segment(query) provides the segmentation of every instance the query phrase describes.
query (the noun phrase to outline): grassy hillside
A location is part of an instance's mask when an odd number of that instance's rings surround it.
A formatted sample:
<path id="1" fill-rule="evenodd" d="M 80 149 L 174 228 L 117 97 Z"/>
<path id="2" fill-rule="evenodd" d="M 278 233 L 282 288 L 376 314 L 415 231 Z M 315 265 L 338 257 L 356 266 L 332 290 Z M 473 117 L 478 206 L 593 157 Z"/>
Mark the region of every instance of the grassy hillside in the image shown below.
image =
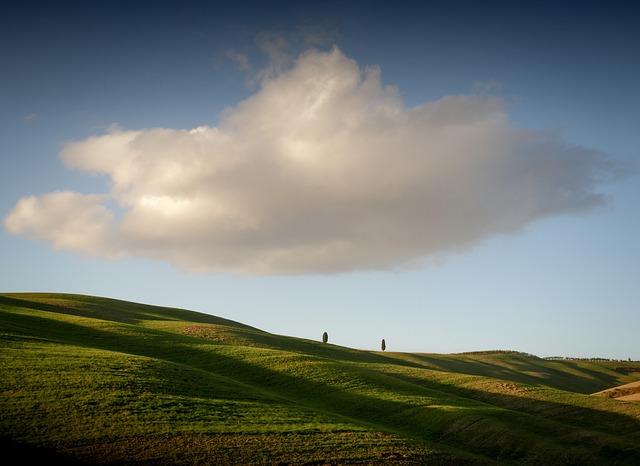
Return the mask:
<path id="1" fill-rule="evenodd" d="M 640 379 L 640 363 L 550 361 L 523 354 L 495 352 L 453 355 L 368 352 L 271 334 L 233 321 L 185 310 L 149 306 L 102 298 L 54 294 L 0 294 L 0 433 L 5 449 L 31 448 L 24 455 L 56 455 L 61 462 L 180 463 L 184 464 L 285 462 L 290 463 L 484 464 L 496 462 L 522 464 L 640 464 L 640 403 L 623 402 L 588 394 Z"/>

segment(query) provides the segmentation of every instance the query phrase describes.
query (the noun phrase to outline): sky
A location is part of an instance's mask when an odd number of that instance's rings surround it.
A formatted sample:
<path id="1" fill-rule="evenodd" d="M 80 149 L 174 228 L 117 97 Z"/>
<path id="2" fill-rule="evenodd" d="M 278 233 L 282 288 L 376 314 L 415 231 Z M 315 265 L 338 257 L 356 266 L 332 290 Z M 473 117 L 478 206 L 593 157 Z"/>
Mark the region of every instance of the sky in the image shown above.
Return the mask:
<path id="1" fill-rule="evenodd" d="M 638 134 L 640 115 L 640 33 L 634 23 L 638 10 L 628 2 L 583 2 L 579 9 L 547 2 L 428 2 L 306 3 L 238 4 L 113 2 L 93 6 L 86 3 L 9 6 L 0 22 L 0 219 L 0 290 L 83 293 L 191 309 L 222 316 L 277 333 L 317 339 L 327 330 L 332 343 L 373 350 L 384 337 L 389 351 L 442 352 L 507 349 L 549 356 L 640 358 L 638 344 L 640 285 Z"/>

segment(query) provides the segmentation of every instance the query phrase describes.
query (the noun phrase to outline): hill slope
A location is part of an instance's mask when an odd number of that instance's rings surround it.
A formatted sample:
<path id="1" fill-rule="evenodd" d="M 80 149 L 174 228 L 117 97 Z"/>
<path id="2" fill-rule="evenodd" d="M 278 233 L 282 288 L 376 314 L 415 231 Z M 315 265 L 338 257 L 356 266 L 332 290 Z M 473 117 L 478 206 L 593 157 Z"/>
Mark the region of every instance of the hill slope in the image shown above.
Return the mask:
<path id="1" fill-rule="evenodd" d="M 638 363 L 551 361 L 517 353 L 491 353 L 448 355 L 368 352 L 268 333 L 239 323 L 201 313 L 84 296 L 52 294 L 0 294 L 0 410 L 0 434 L 8 447 L 38 446 L 45 455 L 57 454 L 62 461 L 207 464 L 212 462 L 367 463 L 475 464 L 496 462 L 547 464 L 639 464 L 640 454 L 640 405 L 584 395 L 639 379 Z"/>
<path id="2" fill-rule="evenodd" d="M 595 395 L 602 396 L 610 398 L 614 398 L 618 400 L 625 401 L 640 401 L 640 381 L 636 381 L 615 387 L 595 393 Z"/>

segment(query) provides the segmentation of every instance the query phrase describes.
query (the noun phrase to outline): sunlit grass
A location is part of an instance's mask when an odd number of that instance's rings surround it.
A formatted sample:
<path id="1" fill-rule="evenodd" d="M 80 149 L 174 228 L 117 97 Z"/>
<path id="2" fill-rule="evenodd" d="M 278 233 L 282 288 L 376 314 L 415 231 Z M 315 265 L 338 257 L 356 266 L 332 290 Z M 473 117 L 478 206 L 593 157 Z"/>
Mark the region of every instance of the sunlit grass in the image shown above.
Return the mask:
<path id="1" fill-rule="evenodd" d="M 540 463 L 637 463 L 640 457 L 640 405 L 584 395 L 635 379 L 633 362 L 622 373 L 606 362 L 549 361 L 517 353 L 492 353 L 469 355 L 410 354 L 367 352 L 268 333 L 216 317 L 181 310 L 153 307 L 99 298 L 65 295 L 0 295 L 1 435 L 15 442 L 46 446 L 84 461 L 206 462 L 206 458 L 217 458 L 222 462 L 367 462 L 378 461 L 402 463 L 506 461 Z"/>

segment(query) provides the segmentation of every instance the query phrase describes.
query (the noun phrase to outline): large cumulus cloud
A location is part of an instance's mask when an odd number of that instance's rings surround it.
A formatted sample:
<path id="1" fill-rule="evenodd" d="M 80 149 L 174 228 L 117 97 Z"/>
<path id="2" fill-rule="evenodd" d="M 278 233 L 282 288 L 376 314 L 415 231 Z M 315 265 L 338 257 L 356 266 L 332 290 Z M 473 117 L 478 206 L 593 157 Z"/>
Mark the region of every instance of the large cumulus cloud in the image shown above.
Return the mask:
<path id="1" fill-rule="evenodd" d="M 112 190 L 101 195 L 61 192 L 21 199 L 4 221 L 8 231 L 49 241 L 57 248 L 108 256 L 140 256 L 166 260 L 188 270 L 272 274 L 329 273 L 354 270 L 390 268 L 473 245 L 491 236 L 520 229 L 536 219 L 590 208 L 603 201 L 596 191 L 598 183 L 607 176 L 607 162 L 596 152 L 565 143 L 555 134 L 518 129 L 510 123 L 501 100 L 484 96 L 449 96 L 414 107 L 406 107 L 396 88 L 381 85 L 379 68 L 363 69 L 336 48 L 328 52 L 312 51 L 303 54 L 287 69 L 265 79 L 255 94 L 224 114 L 219 125 L 185 130 L 172 129 L 120 130 L 65 145 L 61 156 L 70 167 L 110 177 Z M 110 211 L 109 205 L 116 205 L 117 214 Z"/>

